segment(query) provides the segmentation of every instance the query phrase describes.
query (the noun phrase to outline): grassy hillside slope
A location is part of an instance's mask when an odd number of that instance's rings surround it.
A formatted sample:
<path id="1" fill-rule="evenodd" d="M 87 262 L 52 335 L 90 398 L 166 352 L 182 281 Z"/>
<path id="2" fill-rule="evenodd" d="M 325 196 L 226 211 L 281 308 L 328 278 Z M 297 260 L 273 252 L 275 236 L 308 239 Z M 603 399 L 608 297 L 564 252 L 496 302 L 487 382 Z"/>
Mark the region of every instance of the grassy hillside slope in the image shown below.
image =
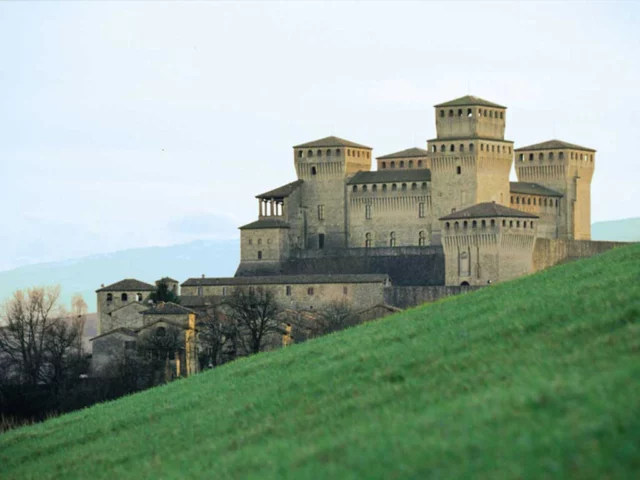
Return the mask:
<path id="1" fill-rule="evenodd" d="M 408 311 L 308 343 L 238 361 L 214 371 L 0 436 L 0 478 L 276 478 L 559 478 L 633 478 L 640 469 L 640 245 L 633 245 L 587 260 L 553 268 L 539 274 Z"/>

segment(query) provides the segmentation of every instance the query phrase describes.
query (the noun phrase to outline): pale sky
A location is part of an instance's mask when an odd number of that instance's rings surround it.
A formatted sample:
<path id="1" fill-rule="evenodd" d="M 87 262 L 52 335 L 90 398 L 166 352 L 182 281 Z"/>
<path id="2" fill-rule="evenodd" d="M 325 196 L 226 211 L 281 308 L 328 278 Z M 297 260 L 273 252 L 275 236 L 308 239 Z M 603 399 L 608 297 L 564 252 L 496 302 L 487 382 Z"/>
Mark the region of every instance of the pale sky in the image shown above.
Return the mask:
<path id="1" fill-rule="evenodd" d="M 0 235 L 0 269 L 133 247 L 174 244 L 200 238 L 237 236 L 236 227 L 254 220 L 257 214 L 255 195 L 295 179 L 291 146 L 332 134 L 373 147 L 375 157 L 414 146 L 425 148 L 427 139 L 435 136 L 434 105 L 469 93 L 507 106 L 507 136 L 517 147 L 554 138 L 598 149 L 592 192 L 592 221 L 640 216 L 640 169 L 636 151 L 640 132 L 640 3 L 457 3 L 413 2 L 294 3 L 120 2 L 0 2 L 0 199 L 5 208 Z"/>

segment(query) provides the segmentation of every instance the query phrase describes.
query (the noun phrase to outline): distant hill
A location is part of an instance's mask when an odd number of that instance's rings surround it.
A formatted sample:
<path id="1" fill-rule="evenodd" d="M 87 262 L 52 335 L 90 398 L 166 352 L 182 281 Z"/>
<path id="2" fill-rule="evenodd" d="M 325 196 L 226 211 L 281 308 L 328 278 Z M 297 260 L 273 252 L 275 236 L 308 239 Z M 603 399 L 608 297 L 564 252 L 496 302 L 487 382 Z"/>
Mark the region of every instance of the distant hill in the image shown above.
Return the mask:
<path id="1" fill-rule="evenodd" d="M 640 241 L 640 218 L 630 218 L 626 219 L 598 222 L 592 224 L 592 240 L 611 241 Z"/>
<path id="2" fill-rule="evenodd" d="M 151 283 L 164 276 L 169 276 L 180 281 L 205 274 L 209 276 L 233 276 L 239 262 L 239 242 L 236 238 L 229 240 L 209 240 L 164 247 L 150 247 L 126 250 L 113 253 L 90 256 L 72 260 L 31 265 L 0 272 L 0 302 L 8 297 L 17 289 L 38 285 L 60 284 L 62 288 L 63 302 L 68 307 L 74 293 L 82 294 L 92 313 L 96 310 L 95 290 L 102 284 L 106 285 L 125 278 L 134 278 Z"/>
<path id="3" fill-rule="evenodd" d="M 235 361 L 199 375 L 0 435 L 0 477 L 49 479 L 66 478 L 112 479 L 167 478 L 246 478 L 279 479 L 357 478 L 378 479 L 405 478 L 481 479 L 526 478 L 638 478 L 640 451 L 640 418 L 638 411 L 640 367 L 640 302 L 640 245 L 634 245 L 414 309 L 305 343 Z"/>

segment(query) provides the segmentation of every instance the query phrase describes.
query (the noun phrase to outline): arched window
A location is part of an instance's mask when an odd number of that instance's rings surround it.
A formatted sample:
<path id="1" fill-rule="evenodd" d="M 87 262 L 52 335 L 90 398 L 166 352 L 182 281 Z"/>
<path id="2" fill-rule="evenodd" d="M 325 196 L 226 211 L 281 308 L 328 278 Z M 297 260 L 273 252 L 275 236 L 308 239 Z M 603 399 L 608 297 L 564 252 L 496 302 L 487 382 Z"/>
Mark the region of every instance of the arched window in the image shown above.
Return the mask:
<path id="1" fill-rule="evenodd" d="M 257 254 L 258 259 L 261 260 L 262 258 L 262 251 L 258 251 Z"/>
<path id="2" fill-rule="evenodd" d="M 513 222 L 511 219 L 509 222 L 509 227 L 513 227 Z"/>
<path id="3" fill-rule="evenodd" d="M 136 296 L 136 300 L 137 302 L 141 302 L 142 300 L 142 295 L 141 293 L 137 293 Z"/>
<path id="4" fill-rule="evenodd" d="M 544 160 L 544 154 L 542 153 L 540 153 L 538 157 L 539 160 L 542 161 Z"/>
<path id="5" fill-rule="evenodd" d="M 419 234 L 418 245 L 421 246 L 425 246 L 426 244 L 426 236 L 425 231 L 420 231 Z"/>
<path id="6" fill-rule="evenodd" d="M 537 205 L 536 198 L 535 196 L 533 199 L 533 204 L 534 206 Z"/>
<path id="7" fill-rule="evenodd" d="M 392 191 L 397 191 L 397 184 L 393 183 L 392 186 Z"/>
<path id="8" fill-rule="evenodd" d="M 388 185 L 384 184 L 382 186 L 382 191 L 385 192 L 387 191 L 387 186 Z"/>
<path id="9" fill-rule="evenodd" d="M 529 155 L 529 161 L 533 161 L 534 159 L 534 155 L 535 154 L 531 153 Z"/>
<path id="10" fill-rule="evenodd" d="M 532 220 L 530 223 L 530 227 L 533 228 L 534 228 L 534 223 Z"/>
<path id="11" fill-rule="evenodd" d="M 128 301 L 128 297 L 127 293 L 122 293 L 121 296 L 121 301 L 126 302 Z"/>
<path id="12" fill-rule="evenodd" d="M 257 244 L 260 245 L 262 244 L 262 240 L 260 237 L 257 241 Z"/>
<path id="13" fill-rule="evenodd" d="M 309 157 L 313 157 L 313 152 L 312 150 L 308 150 L 307 155 Z"/>
<path id="14" fill-rule="evenodd" d="M 454 224 L 454 230 L 458 230 L 459 228 L 459 222 L 456 221 Z"/>
<path id="15" fill-rule="evenodd" d="M 362 191 L 365 192 L 367 192 L 368 188 L 367 185 L 363 185 L 362 187 Z"/>
<path id="16" fill-rule="evenodd" d="M 447 222 L 445 224 L 445 229 L 448 230 L 450 229 L 450 224 L 451 223 Z"/>
<path id="17" fill-rule="evenodd" d="M 311 175 L 315 175 L 317 174 L 317 170 L 315 166 L 312 166 L 311 169 Z"/>
<path id="18" fill-rule="evenodd" d="M 527 205 L 531 205 L 531 199 L 530 196 L 527 200 Z"/>
<path id="19" fill-rule="evenodd" d="M 481 226 L 483 229 L 486 228 L 486 221 L 484 220 L 481 221 Z"/>
<path id="20" fill-rule="evenodd" d="M 471 117 L 473 116 L 472 114 L 472 110 L 473 109 L 469 108 L 467 110 L 467 117 Z"/>
<path id="21" fill-rule="evenodd" d="M 417 190 L 417 183 L 413 182 L 415 183 L 412 183 L 411 188 L 412 192 L 414 190 Z"/>
<path id="22" fill-rule="evenodd" d="M 460 144 L 459 146 L 459 150 L 460 152 L 464 152 L 464 144 Z"/>
<path id="23" fill-rule="evenodd" d="M 202 286 L 198 286 L 197 291 L 197 295 L 199 296 L 203 296 L 203 288 Z"/>
<path id="24" fill-rule="evenodd" d="M 322 156 L 322 152 L 319 148 L 319 150 L 317 150 L 317 156 L 320 157 Z"/>
<path id="25" fill-rule="evenodd" d="M 406 183 L 402 183 L 401 187 L 402 191 L 406 191 L 407 189 L 407 185 Z"/>
<path id="26" fill-rule="evenodd" d="M 493 117 L 493 110 L 490 110 L 489 113 L 489 115 L 492 119 Z"/>
<path id="27" fill-rule="evenodd" d="M 445 112 L 444 110 L 440 110 L 440 117 L 443 118 L 445 117 Z"/>
<path id="28" fill-rule="evenodd" d="M 357 157 L 359 158 L 360 157 L 360 153 L 361 153 L 359 149 L 357 152 Z"/>
<path id="29" fill-rule="evenodd" d="M 396 236 L 395 232 L 390 232 L 389 243 L 390 247 L 395 247 L 396 245 Z"/>
<path id="30" fill-rule="evenodd" d="M 459 166 L 457 166 L 456 169 L 457 174 L 460 175 L 461 173 L 461 167 Z"/>
<path id="31" fill-rule="evenodd" d="M 424 190 L 428 189 L 427 188 L 427 183 L 425 182 L 424 181 L 421 185 L 421 189 Z"/>
<path id="32" fill-rule="evenodd" d="M 514 202 L 514 198 L 512 195 L 510 198 L 510 203 L 513 204 Z"/>
<path id="33" fill-rule="evenodd" d="M 570 157 L 573 161 L 574 157 L 574 152 L 571 152 L 570 155 Z"/>
<path id="34" fill-rule="evenodd" d="M 352 187 L 352 191 L 355 192 L 357 192 L 358 188 L 357 189 L 357 185 L 355 185 Z"/>
<path id="35" fill-rule="evenodd" d="M 552 152 L 551 151 L 548 155 L 548 157 L 549 161 L 553 161 L 554 159 L 554 153 Z"/>
<path id="36" fill-rule="evenodd" d="M 414 164 L 413 160 L 409 160 L 408 165 L 409 168 L 413 168 L 413 162 Z"/>
<path id="37" fill-rule="evenodd" d="M 449 110 L 449 114 L 448 115 L 449 117 L 453 117 L 454 116 L 454 112 L 453 110 Z"/>
<path id="38" fill-rule="evenodd" d="M 341 153 L 341 150 L 340 149 L 336 149 L 336 154 L 338 157 Z"/>
<path id="39" fill-rule="evenodd" d="M 112 302 L 113 300 L 113 295 L 110 293 L 108 293 L 106 299 L 107 302 Z"/>
<path id="40" fill-rule="evenodd" d="M 495 152 L 495 145 L 491 145 L 491 151 L 494 152 Z"/>
<path id="41" fill-rule="evenodd" d="M 440 148 L 441 153 L 442 152 L 446 152 L 446 147 L 443 143 Z"/>
<path id="42" fill-rule="evenodd" d="M 555 202 L 555 206 L 557 209 L 558 205 L 558 199 L 556 199 Z"/>
<path id="43" fill-rule="evenodd" d="M 327 157 L 331 156 L 331 149 L 327 149 L 326 152 L 326 156 L 329 156 Z"/>
<path id="44" fill-rule="evenodd" d="M 418 160 L 418 168 L 421 168 L 423 163 L 423 161 L 422 160 Z"/>
<path id="45" fill-rule="evenodd" d="M 366 233 L 365 236 L 365 248 L 370 248 L 372 245 L 371 233 Z"/>
<path id="46" fill-rule="evenodd" d="M 391 169 L 395 168 L 395 162 L 393 161 L 391 162 L 390 163 L 390 168 L 393 168 Z"/>
<path id="47" fill-rule="evenodd" d="M 463 115 L 463 111 L 462 109 L 458 109 L 458 117 L 462 117 Z"/>
<path id="48" fill-rule="evenodd" d="M 502 226 L 505 227 L 506 225 L 506 220 L 503 219 L 502 222 Z"/>
<path id="49" fill-rule="evenodd" d="M 524 154 L 519 154 L 519 159 L 520 161 L 524 161 Z"/>
<path id="50" fill-rule="evenodd" d="M 559 152 L 559 160 L 563 160 L 564 158 L 564 152 Z"/>
<path id="51" fill-rule="evenodd" d="M 548 205 L 548 201 L 545 197 L 544 202 L 544 206 L 547 207 Z"/>
<path id="52" fill-rule="evenodd" d="M 516 204 L 520 204 L 520 197 L 516 197 Z"/>
<path id="53" fill-rule="evenodd" d="M 431 150 L 432 152 L 436 152 L 437 151 L 437 147 L 435 144 L 431 146 Z"/>
<path id="54" fill-rule="evenodd" d="M 523 223 L 523 226 L 526 230 L 527 226 L 527 222 L 525 220 Z"/>
<path id="55" fill-rule="evenodd" d="M 405 162 L 401 160 L 400 163 L 400 168 L 404 168 L 405 164 Z"/>
<path id="56" fill-rule="evenodd" d="M 480 146 L 481 144 L 481 151 L 484 151 L 484 144 L 481 143 Z"/>
<path id="57" fill-rule="evenodd" d="M 520 221 L 518 221 L 520 220 L 516 221 L 516 227 L 518 227 L 519 229 L 520 225 Z"/>
<path id="58" fill-rule="evenodd" d="M 465 220 L 463 223 L 463 229 L 467 229 L 468 227 L 468 222 Z"/>
<path id="59" fill-rule="evenodd" d="M 495 227 L 495 219 L 491 219 L 491 227 Z"/>
<path id="60" fill-rule="evenodd" d="M 455 151 L 455 147 L 452 143 L 450 146 L 450 152 L 454 152 Z"/>
<path id="61" fill-rule="evenodd" d="M 473 229 L 477 228 L 477 222 L 478 221 L 474 220 L 472 222 L 472 228 L 475 228 Z"/>
<path id="62" fill-rule="evenodd" d="M 382 169 L 386 169 L 386 162 L 383 161 L 381 164 Z"/>
<path id="63" fill-rule="evenodd" d="M 303 152 L 304 151 L 300 150 L 298 152 L 298 157 L 301 158 L 303 157 Z"/>
<path id="64" fill-rule="evenodd" d="M 377 191 L 377 186 L 375 183 L 372 187 L 372 191 L 375 192 Z"/>

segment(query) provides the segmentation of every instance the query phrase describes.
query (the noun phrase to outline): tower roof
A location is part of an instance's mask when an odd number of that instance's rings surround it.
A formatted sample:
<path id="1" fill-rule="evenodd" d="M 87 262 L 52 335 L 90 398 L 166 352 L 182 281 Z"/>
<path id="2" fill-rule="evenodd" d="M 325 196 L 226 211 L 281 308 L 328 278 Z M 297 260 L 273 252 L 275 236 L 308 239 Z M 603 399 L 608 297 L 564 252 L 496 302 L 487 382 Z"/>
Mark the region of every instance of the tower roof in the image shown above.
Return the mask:
<path id="1" fill-rule="evenodd" d="M 172 302 L 161 302 L 141 312 L 142 315 L 180 315 L 192 313 L 196 313 L 190 309 Z"/>
<path id="2" fill-rule="evenodd" d="M 535 183 L 525 182 L 510 182 L 510 193 L 516 193 L 543 196 L 560 197 L 565 196 L 561 193 L 543 186 Z"/>
<path id="3" fill-rule="evenodd" d="M 563 149 L 584 150 L 582 151 L 596 152 L 596 150 L 589 148 L 566 142 L 559 140 L 554 139 L 523 147 L 519 147 L 513 151 L 536 150 L 544 150 Z"/>
<path id="4" fill-rule="evenodd" d="M 368 149 L 371 150 L 372 148 L 334 136 L 331 136 L 320 139 L 297 145 L 292 148 L 304 148 L 327 147 L 348 147 Z"/>
<path id="5" fill-rule="evenodd" d="M 447 215 L 440 218 L 440 220 L 469 219 L 487 217 L 508 217 L 531 218 L 540 218 L 536 215 L 511 208 L 492 202 L 483 202 L 453 213 Z"/>
<path id="6" fill-rule="evenodd" d="M 506 109 L 507 107 L 485 100 L 481 98 L 469 95 L 468 95 L 449 101 L 448 101 L 434 106 L 437 107 L 462 106 L 484 106 L 497 108 Z"/>
<path id="7" fill-rule="evenodd" d="M 428 151 L 423 149 L 414 147 L 397 152 L 378 157 L 376 159 L 388 159 L 403 158 L 420 157 L 424 157 L 428 155 Z"/>
<path id="8" fill-rule="evenodd" d="M 267 217 L 242 226 L 238 228 L 242 230 L 259 229 L 284 228 L 290 228 L 289 224 L 285 221 L 279 218 Z"/>
<path id="9" fill-rule="evenodd" d="M 102 288 L 96 290 L 96 292 L 113 291 L 130 291 L 134 290 L 141 291 L 156 291 L 156 286 L 140 281 L 136 279 L 125 279 L 120 281 Z"/>

